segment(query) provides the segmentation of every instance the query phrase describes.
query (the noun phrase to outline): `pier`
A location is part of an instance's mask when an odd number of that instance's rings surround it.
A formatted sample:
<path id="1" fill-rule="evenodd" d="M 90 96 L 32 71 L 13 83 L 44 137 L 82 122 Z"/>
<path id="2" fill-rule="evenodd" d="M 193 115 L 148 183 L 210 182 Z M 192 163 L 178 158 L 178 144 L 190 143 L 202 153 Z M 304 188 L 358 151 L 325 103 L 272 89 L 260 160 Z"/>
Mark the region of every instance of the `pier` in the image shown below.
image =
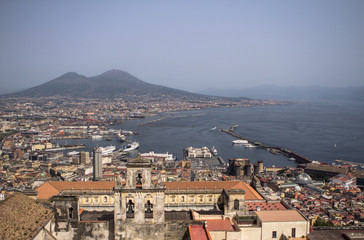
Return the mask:
<path id="1" fill-rule="evenodd" d="M 247 138 L 243 136 L 239 135 L 232 131 L 230 130 L 235 130 L 235 126 L 229 130 L 225 129 L 221 129 L 221 131 L 237 138 L 243 140 L 247 140 L 249 144 L 251 144 L 259 148 L 267 149 L 269 151 L 273 154 L 280 154 L 285 156 L 289 158 L 294 158 L 297 163 L 304 164 L 310 163 L 313 161 L 303 156 L 284 148 L 280 147 L 272 147 L 264 144 Z"/>

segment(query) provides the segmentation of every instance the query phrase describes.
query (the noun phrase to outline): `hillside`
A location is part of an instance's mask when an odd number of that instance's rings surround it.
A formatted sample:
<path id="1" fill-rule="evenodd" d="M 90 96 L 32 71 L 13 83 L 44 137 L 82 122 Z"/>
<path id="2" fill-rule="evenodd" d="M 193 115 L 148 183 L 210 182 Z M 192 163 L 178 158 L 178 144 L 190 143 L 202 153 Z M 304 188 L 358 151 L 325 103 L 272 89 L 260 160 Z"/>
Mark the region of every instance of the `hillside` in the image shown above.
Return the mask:
<path id="1" fill-rule="evenodd" d="M 175 89 L 153 84 L 147 83 L 139 79 L 124 71 L 118 70 L 111 70 L 96 76 L 86 77 L 74 72 L 67 73 L 57 78 L 35 87 L 15 93 L 6 95 L 6 96 L 21 97 L 38 97 L 61 96 L 96 98 L 111 98 L 126 95 L 156 95 L 165 94 L 177 96 L 200 96 L 196 94 L 185 91 Z"/>

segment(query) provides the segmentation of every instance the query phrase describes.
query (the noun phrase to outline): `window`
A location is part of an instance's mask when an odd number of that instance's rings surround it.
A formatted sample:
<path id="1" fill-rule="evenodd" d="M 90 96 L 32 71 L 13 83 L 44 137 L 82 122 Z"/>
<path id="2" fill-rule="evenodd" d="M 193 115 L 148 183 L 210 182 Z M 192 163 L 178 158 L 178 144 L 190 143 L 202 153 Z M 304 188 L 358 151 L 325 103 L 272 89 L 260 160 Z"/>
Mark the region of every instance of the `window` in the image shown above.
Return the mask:
<path id="1" fill-rule="evenodd" d="M 292 228 L 291 236 L 294 238 L 296 237 L 296 228 Z"/>
<path id="2" fill-rule="evenodd" d="M 234 201 L 234 210 L 239 210 L 239 201 L 240 200 L 236 199 Z"/>
<path id="3" fill-rule="evenodd" d="M 69 208 L 68 212 L 69 214 L 68 215 L 69 219 L 72 219 L 73 217 L 73 208 L 71 208 L 73 207 Z"/>
<path id="4" fill-rule="evenodd" d="M 272 233 L 272 238 L 277 238 L 277 233 L 278 232 L 274 231 Z"/>

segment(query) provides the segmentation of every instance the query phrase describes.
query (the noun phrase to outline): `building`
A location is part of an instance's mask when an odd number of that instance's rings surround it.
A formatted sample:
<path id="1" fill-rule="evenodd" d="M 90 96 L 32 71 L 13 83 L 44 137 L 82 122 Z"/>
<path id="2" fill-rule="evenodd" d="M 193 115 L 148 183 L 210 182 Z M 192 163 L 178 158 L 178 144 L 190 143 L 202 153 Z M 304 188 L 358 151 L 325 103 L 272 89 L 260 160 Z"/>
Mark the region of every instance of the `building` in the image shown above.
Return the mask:
<path id="1" fill-rule="evenodd" d="M 195 148 L 191 146 L 189 147 L 184 149 L 184 157 L 185 159 L 202 158 L 213 158 L 213 155 L 208 147 L 205 146 L 201 148 Z"/>
<path id="2" fill-rule="evenodd" d="M 102 177 L 102 152 L 100 148 L 99 147 L 95 147 L 93 151 L 93 180 L 96 181 L 101 179 Z"/>
<path id="3" fill-rule="evenodd" d="M 58 239 L 78 239 L 86 234 L 93 239 L 167 239 L 199 239 L 198 236 L 203 235 L 209 239 L 241 240 L 246 239 L 258 240 L 280 238 L 284 236 L 308 236 L 308 221 L 296 210 L 288 210 L 278 202 L 268 202 L 250 186 L 242 181 L 168 182 L 162 182 L 160 178 L 152 182 L 151 172 L 152 168 L 150 161 L 139 156 L 137 158 L 128 160 L 125 180 L 118 176 L 116 182 L 48 182 L 37 188 L 38 194 L 38 200 L 49 200 L 57 213 L 55 219 L 54 236 Z"/>
<path id="4" fill-rule="evenodd" d="M 83 151 L 81 152 L 80 153 L 80 163 L 85 165 L 90 163 L 90 158 L 89 154 L 90 156 L 89 152 Z"/>

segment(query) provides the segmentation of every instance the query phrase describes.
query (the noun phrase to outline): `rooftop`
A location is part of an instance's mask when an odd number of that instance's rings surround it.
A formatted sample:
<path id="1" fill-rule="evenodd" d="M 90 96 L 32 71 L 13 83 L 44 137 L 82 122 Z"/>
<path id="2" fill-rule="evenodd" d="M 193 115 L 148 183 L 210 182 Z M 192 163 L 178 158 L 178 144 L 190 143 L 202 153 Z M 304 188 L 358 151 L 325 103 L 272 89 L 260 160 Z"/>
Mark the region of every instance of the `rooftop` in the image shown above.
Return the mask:
<path id="1" fill-rule="evenodd" d="M 86 182 L 73 182 L 63 181 L 60 181 L 56 182 L 46 182 L 37 188 L 35 189 L 38 193 L 37 199 L 49 199 L 49 198 L 58 194 L 63 190 L 112 190 L 115 186 L 115 182 L 94 182 L 90 181 Z"/>
<path id="2" fill-rule="evenodd" d="M 231 222 L 229 218 L 224 218 L 226 219 L 211 219 L 205 220 L 206 222 L 206 226 L 209 230 L 210 231 L 234 231 L 234 229 Z"/>
<path id="3" fill-rule="evenodd" d="M 269 210 L 265 211 L 255 211 L 255 212 L 259 219 L 263 222 L 285 222 L 302 221 L 306 221 L 306 219 L 296 210 Z"/>
<path id="4" fill-rule="evenodd" d="M 253 211 L 257 210 L 258 206 L 261 211 L 264 210 L 285 210 L 286 208 L 280 202 L 276 203 L 258 202 L 245 202 L 245 206 L 246 204 L 249 208 L 249 211 Z"/>
<path id="5" fill-rule="evenodd" d="M 166 190 L 192 190 L 196 189 L 199 190 L 204 189 L 209 190 L 214 190 L 216 189 L 221 190 L 225 189 L 226 191 L 235 189 L 240 190 L 244 190 L 245 192 L 245 200 L 262 200 L 263 198 L 250 186 L 244 182 L 240 181 L 197 181 L 191 182 L 185 181 L 187 182 L 164 182 L 165 187 L 166 185 Z"/>
<path id="6" fill-rule="evenodd" d="M 205 227 L 201 225 L 192 225 L 190 226 L 189 227 L 190 239 L 193 240 L 211 240 L 210 234 L 208 233 L 207 229 L 203 228 Z"/>
<path id="7" fill-rule="evenodd" d="M 38 204 L 32 199 L 20 193 L 18 193 L 1 202 L 0 203 L 0 239 L 32 239 L 37 233 L 46 223 L 50 219 L 53 214 L 51 210 L 44 207 Z"/>

